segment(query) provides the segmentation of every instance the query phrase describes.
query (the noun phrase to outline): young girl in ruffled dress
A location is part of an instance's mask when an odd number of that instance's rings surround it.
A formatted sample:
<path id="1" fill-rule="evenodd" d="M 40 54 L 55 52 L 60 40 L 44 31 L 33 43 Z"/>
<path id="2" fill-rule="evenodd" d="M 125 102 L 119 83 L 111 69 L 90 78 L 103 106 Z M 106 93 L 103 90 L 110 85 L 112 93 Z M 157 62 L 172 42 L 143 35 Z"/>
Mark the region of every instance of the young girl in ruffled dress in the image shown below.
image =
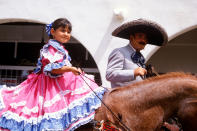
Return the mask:
<path id="1" fill-rule="evenodd" d="M 71 59 L 67 51 L 62 44 L 68 42 L 71 36 L 71 32 L 72 28 L 71 23 L 67 19 L 63 18 L 59 18 L 49 25 L 47 25 L 47 32 L 50 36 L 48 43 L 44 45 L 40 52 L 40 56 L 38 60 L 37 66 L 33 73 L 29 75 L 27 79 L 19 85 L 15 87 L 9 88 L 4 85 L 0 90 L 0 127 L 14 131 L 31 131 L 62 130 L 71 131 L 75 129 L 80 126 L 89 122 L 94 118 L 95 111 L 101 104 L 101 100 L 96 96 L 98 96 L 102 99 L 103 94 L 105 90 L 101 88 L 94 82 L 88 78 L 83 76 L 86 75 L 79 69 L 75 67 L 70 64 Z"/>

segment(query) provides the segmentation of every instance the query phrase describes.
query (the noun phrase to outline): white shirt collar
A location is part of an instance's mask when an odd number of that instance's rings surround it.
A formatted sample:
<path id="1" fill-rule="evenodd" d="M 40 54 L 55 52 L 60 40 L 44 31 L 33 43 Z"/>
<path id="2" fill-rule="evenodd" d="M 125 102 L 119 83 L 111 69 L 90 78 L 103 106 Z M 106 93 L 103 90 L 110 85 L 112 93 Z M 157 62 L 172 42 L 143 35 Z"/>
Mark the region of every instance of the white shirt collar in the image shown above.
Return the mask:
<path id="1" fill-rule="evenodd" d="M 136 48 L 135 50 L 134 48 L 131 44 L 130 42 L 128 45 L 132 50 L 132 51 L 136 52 Z"/>

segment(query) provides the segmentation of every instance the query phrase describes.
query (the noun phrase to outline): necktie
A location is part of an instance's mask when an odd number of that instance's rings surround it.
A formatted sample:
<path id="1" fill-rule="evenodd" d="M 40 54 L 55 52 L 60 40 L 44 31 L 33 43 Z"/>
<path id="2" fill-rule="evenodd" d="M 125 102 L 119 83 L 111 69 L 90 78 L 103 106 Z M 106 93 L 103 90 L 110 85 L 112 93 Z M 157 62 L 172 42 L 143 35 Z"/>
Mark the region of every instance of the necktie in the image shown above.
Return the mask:
<path id="1" fill-rule="evenodd" d="M 131 57 L 132 61 L 137 64 L 140 64 L 141 67 L 145 68 L 145 59 L 142 54 L 138 51 L 137 51 L 133 53 L 132 52 Z"/>

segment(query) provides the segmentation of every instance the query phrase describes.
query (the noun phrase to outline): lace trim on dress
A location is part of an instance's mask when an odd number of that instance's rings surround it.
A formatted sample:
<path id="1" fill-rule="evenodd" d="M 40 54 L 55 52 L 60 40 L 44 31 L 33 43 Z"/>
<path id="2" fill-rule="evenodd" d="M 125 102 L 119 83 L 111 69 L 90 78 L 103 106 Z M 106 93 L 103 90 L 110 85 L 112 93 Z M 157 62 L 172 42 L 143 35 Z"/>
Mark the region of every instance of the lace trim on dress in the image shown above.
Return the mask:
<path id="1" fill-rule="evenodd" d="M 94 119 L 95 112 L 94 112 L 87 117 L 83 119 L 81 119 L 70 125 L 71 126 L 64 131 L 74 131 L 74 130 L 82 125 L 86 124 L 92 120 Z"/>
<path id="2" fill-rule="evenodd" d="M 2 95 L 0 95 L 0 111 L 5 108 L 5 104 L 4 104 Z M 0 90 L 0 94 L 2 94 L 2 87 Z"/>
<path id="3" fill-rule="evenodd" d="M 16 109 L 21 106 L 25 106 L 26 105 L 26 101 L 21 101 L 17 103 L 11 103 L 10 106 L 15 109 Z"/>
<path id="4" fill-rule="evenodd" d="M 61 114 L 64 113 L 68 113 L 70 109 L 71 110 L 77 106 L 83 106 L 83 104 L 87 102 L 87 103 L 89 102 L 93 104 L 91 105 L 95 105 L 97 103 L 91 100 L 98 99 L 95 95 L 94 93 L 89 93 L 89 94 L 78 100 L 76 100 L 69 104 L 69 107 L 63 109 L 57 112 L 53 113 L 45 113 L 44 117 L 42 118 L 49 118 L 47 119 L 54 118 L 59 118 L 57 119 L 61 118 Z M 22 113 L 26 114 L 29 114 L 31 112 L 36 113 L 39 111 L 37 110 L 33 110 L 39 107 L 38 106 L 32 107 L 34 108 L 29 108 L 25 106 L 26 102 L 27 101 L 23 101 L 21 102 L 15 103 L 11 103 L 10 105 L 12 108 L 17 109 L 17 107 L 24 106 L 23 108 L 26 108 L 22 111 L 26 111 Z M 60 100 L 60 95 L 56 95 L 53 99 L 44 102 L 44 107 L 49 107 L 53 105 L 53 104 L 59 100 Z M 96 93 L 100 95 L 101 98 L 104 91 L 100 90 L 95 90 Z M 35 121 L 33 120 L 28 119 L 27 121 L 29 120 L 31 121 Z M 13 120 L 15 118 L 14 116 Z M 19 118 L 18 120 L 20 121 Z M 93 108 L 92 106 L 91 108 Z M 13 114 L 15 114 L 14 112 Z M 25 118 L 24 119 L 25 121 Z"/>
<path id="5" fill-rule="evenodd" d="M 92 113 L 96 109 L 99 107 L 100 107 L 101 103 L 99 99 L 92 93 L 91 92 L 87 98 L 87 96 L 77 101 L 75 101 L 68 106 L 70 107 L 61 110 L 57 112 L 51 113 L 45 113 L 44 116 L 40 116 L 37 118 L 33 118 L 27 119 L 9 111 L 3 113 L 1 119 L 2 119 L 1 127 L 5 128 L 12 127 L 10 128 L 17 126 L 18 129 L 20 129 L 22 125 L 24 129 L 25 128 L 31 126 L 31 128 L 30 129 L 35 127 L 39 127 L 39 129 L 45 129 L 44 127 L 50 126 L 54 126 L 54 128 L 51 127 L 50 129 L 57 129 L 57 127 L 55 127 L 55 123 L 62 123 L 62 125 L 59 125 L 58 128 L 63 126 L 65 130 L 71 123 L 77 122 L 76 121 L 80 118 L 85 117 Z M 99 97 L 102 97 L 104 90 L 103 91 L 99 90 L 97 93 Z M 46 125 L 43 127 L 38 123 L 41 123 L 42 120 L 42 125 Z M 7 124 L 2 124 L 5 122 Z M 86 106 L 89 105 L 88 107 Z M 9 123 L 9 127 L 8 125 Z"/>
<path id="6" fill-rule="evenodd" d="M 44 107 L 49 107 L 56 103 L 57 101 L 61 100 L 61 98 L 59 94 L 58 94 L 50 100 L 44 102 Z"/>

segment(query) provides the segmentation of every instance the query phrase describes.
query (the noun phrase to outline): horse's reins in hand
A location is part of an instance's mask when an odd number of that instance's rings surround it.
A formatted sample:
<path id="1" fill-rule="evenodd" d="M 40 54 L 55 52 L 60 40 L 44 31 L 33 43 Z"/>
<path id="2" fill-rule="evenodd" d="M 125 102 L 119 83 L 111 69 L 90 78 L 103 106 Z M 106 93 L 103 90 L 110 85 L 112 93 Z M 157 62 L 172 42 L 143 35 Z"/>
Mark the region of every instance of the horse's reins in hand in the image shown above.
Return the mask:
<path id="1" fill-rule="evenodd" d="M 119 122 L 120 123 L 122 124 L 123 128 L 124 128 L 128 131 L 132 131 L 118 118 L 115 114 L 103 101 L 96 93 L 90 86 L 87 82 L 83 77 L 85 77 L 89 79 L 90 80 L 95 83 L 96 82 L 86 76 L 81 74 L 80 72 L 78 73 L 80 76 L 84 81 L 87 85 L 92 91 L 96 96 L 98 99 L 99 97 L 99 99 L 103 105 L 107 108 L 107 110 L 111 112 L 111 113 Z M 108 90 L 106 87 L 100 86 L 101 87 Z"/>
<path id="2" fill-rule="evenodd" d="M 146 75 L 142 75 L 144 76 L 140 75 L 141 79 L 144 79 L 142 80 L 146 79 Z M 138 64 L 140 63 L 136 63 L 139 67 L 143 67 L 140 65 Z"/>

